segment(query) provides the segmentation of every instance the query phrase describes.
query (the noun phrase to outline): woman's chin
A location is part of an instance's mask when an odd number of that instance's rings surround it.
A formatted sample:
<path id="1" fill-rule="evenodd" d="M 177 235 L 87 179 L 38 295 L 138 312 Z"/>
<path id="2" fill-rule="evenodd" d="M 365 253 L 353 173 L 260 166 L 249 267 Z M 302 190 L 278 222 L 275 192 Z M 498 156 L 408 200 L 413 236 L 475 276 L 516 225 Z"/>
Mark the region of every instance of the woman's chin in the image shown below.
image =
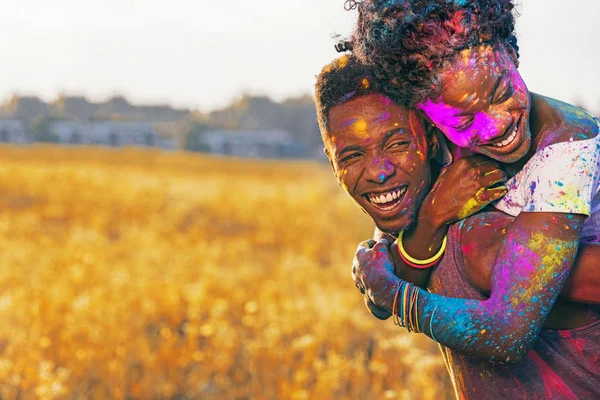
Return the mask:
<path id="1" fill-rule="evenodd" d="M 507 153 L 501 152 L 496 152 L 487 148 L 484 150 L 476 151 L 487 156 L 495 160 L 505 164 L 511 164 L 517 162 L 527 156 L 529 152 L 531 145 L 531 141 L 528 136 L 524 141 L 521 142 L 519 146 L 512 151 Z"/>

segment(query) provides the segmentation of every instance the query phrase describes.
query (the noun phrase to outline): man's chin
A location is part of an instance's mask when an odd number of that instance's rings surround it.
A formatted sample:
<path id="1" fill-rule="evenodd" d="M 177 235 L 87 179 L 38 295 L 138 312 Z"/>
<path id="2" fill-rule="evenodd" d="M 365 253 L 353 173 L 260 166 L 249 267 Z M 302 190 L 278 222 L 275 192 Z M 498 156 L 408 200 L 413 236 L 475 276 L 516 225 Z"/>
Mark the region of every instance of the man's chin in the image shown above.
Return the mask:
<path id="1" fill-rule="evenodd" d="M 378 230 L 385 234 L 391 235 L 397 238 L 400 232 L 406 230 L 412 226 L 414 222 L 414 218 L 408 218 L 410 219 L 403 218 L 402 221 L 387 221 L 383 222 L 381 221 L 375 223 Z"/>

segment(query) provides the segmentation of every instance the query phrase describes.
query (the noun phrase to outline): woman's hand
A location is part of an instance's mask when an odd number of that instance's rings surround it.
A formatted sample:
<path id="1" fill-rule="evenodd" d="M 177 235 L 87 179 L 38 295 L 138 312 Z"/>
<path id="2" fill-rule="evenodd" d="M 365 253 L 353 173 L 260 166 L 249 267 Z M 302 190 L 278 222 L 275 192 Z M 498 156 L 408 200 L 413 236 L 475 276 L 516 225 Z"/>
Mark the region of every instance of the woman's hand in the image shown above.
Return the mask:
<path id="1" fill-rule="evenodd" d="M 352 272 L 352 276 L 356 286 L 365 298 L 365 302 L 370 311 L 378 318 L 385 319 L 392 315 L 388 312 L 392 309 L 393 296 L 390 296 L 399 280 L 394 273 L 394 265 L 389 250 L 390 242 L 386 239 L 382 239 L 377 242 L 373 240 L 366 241 L 361 243 L 358 248 L 353 263 Z"/>
<path id="2" fill-rule="evenodd" d="M 476 213 L 492 202 L 501 198 L 506 194 L 507 190 L 505 186 L 499 186 L 508 180 L 505 172 L 501 170 L 496 162 L 482 155 L 475 155 L 456 160 L 455 162 L 442 170 L 437 180 L 421 206 L 419 217 L 427 219 L 435 226 L 449 225 Z"/>

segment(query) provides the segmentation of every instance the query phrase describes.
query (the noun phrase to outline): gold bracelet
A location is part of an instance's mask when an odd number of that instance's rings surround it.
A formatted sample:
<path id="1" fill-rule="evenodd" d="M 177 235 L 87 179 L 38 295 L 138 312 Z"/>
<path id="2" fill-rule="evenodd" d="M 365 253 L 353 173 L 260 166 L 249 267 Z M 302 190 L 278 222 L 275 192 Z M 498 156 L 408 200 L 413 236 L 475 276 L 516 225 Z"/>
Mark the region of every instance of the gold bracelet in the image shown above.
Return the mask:
<path id="1" fill-rule="evenodd" d="M 404 231 L 401 231 L 398 237 L 397 241 L 397 245 L 401 256 L 406 260 L 413 264 L 421 266 L 433 264 L 437 262 L 443 255 L 445 251 L 447 243 L 447 235 L 444 236 L 440 250 L 432 257 L 426 260 L 419 260 L 414 258 L 407 254 L 402 242 L 403 236 Z"/>

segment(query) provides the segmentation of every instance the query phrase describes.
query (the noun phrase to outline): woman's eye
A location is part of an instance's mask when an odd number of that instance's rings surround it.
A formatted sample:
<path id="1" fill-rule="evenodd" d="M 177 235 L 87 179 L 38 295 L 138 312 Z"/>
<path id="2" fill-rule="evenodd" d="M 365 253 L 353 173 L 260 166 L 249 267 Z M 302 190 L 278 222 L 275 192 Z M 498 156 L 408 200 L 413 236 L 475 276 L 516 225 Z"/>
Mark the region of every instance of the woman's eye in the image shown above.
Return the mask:
<path id="1" fill-rule="evenodd" d="M 514 93 L 514 89 L 513 87 L 510 83 L 503 92 L 498 96 L 496 98 L 493 102 L 496 104 L 500 104 L 505 102 L 510 99 L 513 95 Z"/>
<path id="2" fill-rule="evenodd" d="M 460 125 L 454 127 L 455 130 L 460 131 L 464 131 L 468 129 L 473 123 L 474 122 L 474 118 L 472 117 L 468 119 L 463 121 Z"/>

